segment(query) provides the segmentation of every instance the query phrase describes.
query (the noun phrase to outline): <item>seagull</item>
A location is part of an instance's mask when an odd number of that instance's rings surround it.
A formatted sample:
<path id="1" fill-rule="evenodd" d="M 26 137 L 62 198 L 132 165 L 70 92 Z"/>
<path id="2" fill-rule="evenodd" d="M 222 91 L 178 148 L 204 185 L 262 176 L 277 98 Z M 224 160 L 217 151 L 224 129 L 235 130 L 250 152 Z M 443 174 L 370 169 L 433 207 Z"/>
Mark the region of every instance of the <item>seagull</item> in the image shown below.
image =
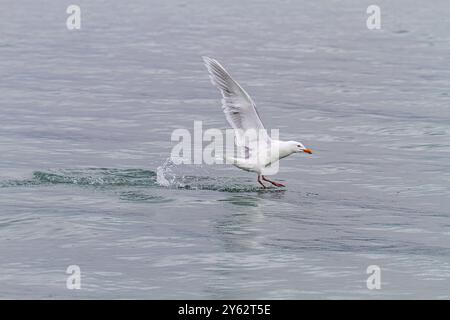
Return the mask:
<path id="1" fill-rule="evenodd" d="M 295 141 L 285 141 L 272 139 L 268 134 L 260 118 L 255 104 L 249 95 L 231 76 L 217 60 L 205 56 L 202 57 L 209 74 L 212 84 L 218 88 L 222 96 L 222 108 L 228 122 L 234 130 L 236 139 L 236 145 L 245 149 L 245 157 L 225 157 L 225 159 L 237 167 L 246 171 L 257 173 L 257 181 L 263 188 L 267 188 L 261 180 L 268 182 L 277 187 L 286 187 L 282 184 L 268 179 L 265 175 L 269 168 L 280 160 L 294 153 L 305 153 L 312 154 L 311 150 L 305 147 L 302 143 Z"/>

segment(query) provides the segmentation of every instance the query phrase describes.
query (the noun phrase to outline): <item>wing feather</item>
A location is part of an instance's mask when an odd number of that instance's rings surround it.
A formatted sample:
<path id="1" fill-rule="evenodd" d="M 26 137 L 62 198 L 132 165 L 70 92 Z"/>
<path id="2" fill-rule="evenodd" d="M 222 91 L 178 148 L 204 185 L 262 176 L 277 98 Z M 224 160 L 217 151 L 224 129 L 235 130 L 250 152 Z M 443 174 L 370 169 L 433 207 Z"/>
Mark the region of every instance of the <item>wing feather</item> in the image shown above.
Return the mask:
<path id="1" fill-rule="evenodd" d="M 207 57 L 203 57 L 204 62 L 209 72 L 211 81 L 220 91 L 222 95 L 222 107 L 226 117 L 231 126 L 235 129 L 236 135 L 236 141 L 239 146 L 251 145 L 255 142 L 251 135 L 245 135 L 246 132 L 255 131 L 259 139 L 262 138 L 269 143 L 270 139 L 259 116 L 255 105 L 253 101 L 246 91 L 238 84 L 218 61 Z"/>

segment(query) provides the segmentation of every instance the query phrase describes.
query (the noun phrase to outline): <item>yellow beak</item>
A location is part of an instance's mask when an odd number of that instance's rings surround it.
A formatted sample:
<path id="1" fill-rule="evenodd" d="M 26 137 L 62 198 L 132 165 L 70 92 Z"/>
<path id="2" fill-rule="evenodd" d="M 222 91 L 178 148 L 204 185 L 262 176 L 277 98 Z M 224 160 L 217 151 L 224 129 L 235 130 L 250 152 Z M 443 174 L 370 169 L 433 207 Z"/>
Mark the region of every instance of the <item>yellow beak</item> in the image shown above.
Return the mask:
<path id="1" fill-rule="evenodd" d="M 310 154 L 312 154 L 312 151 L 309 149 L 304 149 L 303 152 Z"/>

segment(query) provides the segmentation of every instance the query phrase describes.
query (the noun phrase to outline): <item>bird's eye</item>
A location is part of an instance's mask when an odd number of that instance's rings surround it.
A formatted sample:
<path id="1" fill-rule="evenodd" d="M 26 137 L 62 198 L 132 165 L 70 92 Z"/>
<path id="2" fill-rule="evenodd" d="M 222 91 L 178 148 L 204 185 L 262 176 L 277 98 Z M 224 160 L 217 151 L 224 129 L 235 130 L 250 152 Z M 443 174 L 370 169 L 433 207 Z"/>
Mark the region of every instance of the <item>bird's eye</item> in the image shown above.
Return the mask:
<path id="1" fill-rule="evenodd" d="M 297 147 L 302 147 L 299 145 L 297 145 Z"/>

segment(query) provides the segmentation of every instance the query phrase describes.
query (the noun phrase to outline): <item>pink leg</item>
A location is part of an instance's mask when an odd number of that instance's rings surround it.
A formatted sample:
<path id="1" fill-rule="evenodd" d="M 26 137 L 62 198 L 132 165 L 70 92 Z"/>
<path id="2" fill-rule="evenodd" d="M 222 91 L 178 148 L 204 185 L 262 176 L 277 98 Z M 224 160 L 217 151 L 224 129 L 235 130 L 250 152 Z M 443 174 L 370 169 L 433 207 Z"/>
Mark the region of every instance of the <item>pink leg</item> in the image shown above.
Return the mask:
<path id="1" fill-rule="evenodd" d="M 274 185 L 275 186 L 280 187 L 284 187 L 286 186 L 282 184 L 274 181 L 272 181 L 268 179 L 263 175 L 262 174 L 262 178 L 263 180 L 268 182 Z"/>
<path id="2" fill-rule="evenodd" d="M 263 188 L 267 188 L 266 187 L 262 182 L 260 179 L 261 177 L 259 174 L 257 180 L 259 184 L 261 184 Z"/>

